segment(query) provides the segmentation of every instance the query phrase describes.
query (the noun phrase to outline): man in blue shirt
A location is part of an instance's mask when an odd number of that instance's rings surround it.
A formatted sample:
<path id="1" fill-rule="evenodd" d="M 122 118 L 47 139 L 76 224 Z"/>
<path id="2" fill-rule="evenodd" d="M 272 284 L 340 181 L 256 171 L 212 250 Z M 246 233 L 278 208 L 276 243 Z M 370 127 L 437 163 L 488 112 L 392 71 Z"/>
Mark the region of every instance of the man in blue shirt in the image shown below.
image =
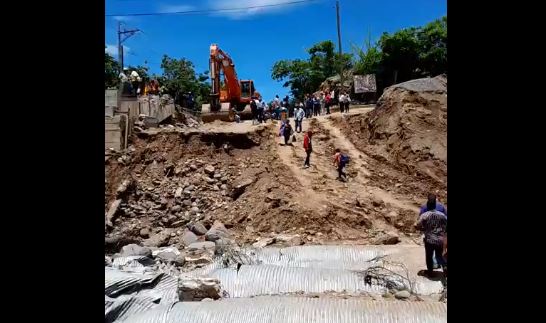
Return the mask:
<path id="1" fill-rule="evenodd" d="M 427 211 L 427 205 L 430 201 L 430 203 L 434 203 L 436 205 L 435 210 L 436 210 L 445 214 L 447 218 L 447 211 L 444 205 L 436 201 L 436 199 L 437 199 L 435 194 L 430 193 L 428 196 L 427 201 L 427 203 L 422 206 L 421 206 L 419 215 L 420 215 Z"/>
<path id="2" fill-rule="evenodd" d="M 447 219 L 447 211 L 444 205 L 438 202 L 437 203 L 437 198 L 435 194 L 431 193 L 429 193 L 427 199 L 427 203 L 423 205 L 420 209 L 419 216 L 426 212 L 427 212 L 427 206 L 428 204 L 435 205 L 435 210 L 440 212 L 444 214 Z M 433 268 L 435 269 L 439 268 L 438 262 L 434 251 L 433 264 Z"/>

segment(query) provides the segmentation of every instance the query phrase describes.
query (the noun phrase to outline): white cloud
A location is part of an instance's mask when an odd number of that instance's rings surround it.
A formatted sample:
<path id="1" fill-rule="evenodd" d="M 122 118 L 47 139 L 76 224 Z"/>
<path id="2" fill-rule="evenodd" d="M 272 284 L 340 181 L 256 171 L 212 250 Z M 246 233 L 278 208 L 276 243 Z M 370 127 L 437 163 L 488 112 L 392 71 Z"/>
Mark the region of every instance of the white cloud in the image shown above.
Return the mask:
<path id="1" fill-rule="evenodd" d="M 118 49 L 117 45 L 110 44 L 106 44 L 105 52 L 116 58 L 117 58 L 118 54 Z M 124 53 L 125 55 L 130 52 L 130 48 L 126 46 L 122 46 L 124 47 Z"/>
<path id="2" fill-rule="evenodd" d="M 217 16 L 224 16 L 233 19 L 253 18 L 259 15 L 285 12 L 302 5 L 306 5 L 308 3 L 303 3 L 299 4 L 283 5 L 275 6 L 232 11 L 226 11 L 214 13 Z M 282 4 L 284 3 L 291 2 L 291 0 L 209 0 L 208 4 L 210 9 L 219 10 L 217 9 L 237 8 L 252 7 L 272 5 Z"/>
<path id="3" fill-rule="evenodd" d="M 164 4 L 160 5 L 158 12 L 179 12 L 195 10 L 197 8 L 191 5 L 173 5 Z"/>

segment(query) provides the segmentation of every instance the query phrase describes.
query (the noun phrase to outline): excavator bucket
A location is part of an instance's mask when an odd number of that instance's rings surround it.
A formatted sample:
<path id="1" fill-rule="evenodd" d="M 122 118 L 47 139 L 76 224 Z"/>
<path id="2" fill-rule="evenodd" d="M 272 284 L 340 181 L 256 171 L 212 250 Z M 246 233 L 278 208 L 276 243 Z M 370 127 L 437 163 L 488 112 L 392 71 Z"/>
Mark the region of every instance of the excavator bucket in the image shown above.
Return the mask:
<path id="1" fill-rule="evenodd" d="M 252 115 L 250 110 L 250 106 L 247 104 L 244 108 L 240 108 L 232 109 L 230 103 L 221 103 L 221 108 L 217 111 L 211 111 L 211 104 L 203 104 L 201 111 L 201 118 L 204 123 L 213 122 L 216 120 L 227 121 L 235 121 L 235 112 L 240 116 L 241 120 L 251 119 Z"/>

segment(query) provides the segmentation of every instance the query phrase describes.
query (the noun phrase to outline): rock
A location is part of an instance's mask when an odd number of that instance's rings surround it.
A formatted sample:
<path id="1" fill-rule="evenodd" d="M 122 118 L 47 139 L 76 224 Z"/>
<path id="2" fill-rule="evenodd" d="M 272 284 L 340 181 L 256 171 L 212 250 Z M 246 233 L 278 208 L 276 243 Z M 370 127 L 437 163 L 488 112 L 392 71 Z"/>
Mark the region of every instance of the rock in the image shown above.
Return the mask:
<path id="1" fill-rule="evenodd" d="M 229 238 L 230 236 L 228 231 L 225 227 L 221 222 L 216 220 L 213 224 L 212 226 L 205 235 L 205 240 L 208 241 L 215 241 L 221 238 Z"/>
<path id="2" fill-rule="evenodd" d="M 148 228 L 144 228 L 140 230 L 140 236 L 143 238 L 149 238 L 150 233 Z"/>
<path id="3" fill-rule="evenodd" d="M 195 188 L 195 186 L 193 185 L 189 185 L 184 188 L 184 192 L 189 192 L 191 193 Z"/>
<path id="4" fill-rule="evenodd" d="M 112 265 L 112 259 L 110 257 L 106 256 L 105 257 L 105 266 L 109 266 Z"/>
<path id="5" fill-rule="evenodd" d="M 197 235 L 205 235 L 207 232 L 208 231 L 203 224 L 200 222 L 190 226 L 189 229 L 190 230 Z"/>
<path id="6" fill-rule="evenodd" d="M 190 199 L 187 199 L 183 201 L 183 205 L 188 206 L 190 206 L 192 203 Z"/>
<path id="7" fill-rule="evenodd" d="M 222 174 L 218 173 L 215 173 L 213 177 L 214 178 L 218 180 L 220 180 L 222 178 Z"/>
<path id="8" fill-rule="evenodd" d="M 218 191 L 221 189 L 217 186 L 219 185 L 214 185 L 213 188 L 214 191 Z"/>
<path id="9" fill-rule="evenodd" d="M 196 171 L 198 168 L 195 164 L 191 164 L 190 167 L 190 168 L 192 171 Z"/>
<path id="10" fill-rule="evenodd" d="M 278 242 L 283 243 L 289 246 L 295 246 L 302 245 L 302 240 L 300 235 L 298 234 L 291 235 L 289 234 L 280 234 L 275 237 L 275 241 Z"/>
<path id="11" fill-rule="evenodd" d="M 190 254 L 185 256 L 184 258 L 184 262 L 190 265 L 193 265 L 198 267 L 211 263 L 213 259 L 213 255 L 214 253 L 209 251 L 205 251 L 198 254 Z"/>
<path id="12" fill-rule="evenodd" d="M 172 212 L 175 213 L 180 211 L 181 210 L 181 206 L 179 205 L 174 205 L 171 209 Z"/>
<path id="13" fill-rule="evenodd" d="M 200 301 L 207 298 L 212 299 L 219 299 L 221 295 L 220 281 L 216 278 L 198 277 L 200 278 L 194 277 L 184 276 L 179 278 L 178 288 L 179 300 L 182 301 Z"/>
<path id="14" fill-rule="evenodd" d="M 396 244 L 401 241 L 400 240 L 399 236 L 394 233 L 386 233 L 379 236 L 375 239 L 374 238 L 373 244 L 380 245 L 389 245 Z"/>
<path id="15" fill-rule="evenodd" d="M 253 183 L 255 179 L 249 178 L 245 178 L 247 179 L 242 179 L 235 182 L 232 189 L 231 196 L 234 200 L 238 198 L 239 196 L 243 194 L 247 187 Z"/>
<path id="16" fill-rule="evenodd" d="M 215 301 L 213 299 L 209 298 L 205 298 L 201 300 L 202 302 Z"/>
<path id="17" fill-rule="evenodd" d="M 191 214 L 197 214 L 199 212 L 199 208 L 195 206 L 193 206 L 190 211 Z"/>
<path id="18" fill-rule="evenodd" d="M 229 178 L 225 176 L 223 177 L 222 177 L 220 181 L 223 183 L 227 183 L 228 179 Z"/>
<path id="19" fill-rule="evenodd" d="M 204 241 L 206 242 L 195 242 L 190 244 L 187 248 L 188 252 L 190 252 L 194 253 L 199 251 L 210 250 L 214 251 L 215 250 L 215 246 L 214 242 L 208 241 Z"/>
<path id="20" fill-rule="evenodd" d="M 165 262 L 170 263 L 175 261 L 177 257 L 177 256 L 175 253 L 171 252 L 160 252 L 156 257 Z"/>
<path id="21" fill-rule="evenodd" d="M 111 205 L 105 217 L 106 217 L 106 224 L 111 227 L 113 226 L 112 222 L 114 219 L 114 217 L 117 212 L 120 205 L 122 201 L 121 199 L 116 199 Z"/>
<path id="22" fill-rule="evenodd" d="M 205 175 L 204 174 L 202 178 L 206 183 L 211 184 L 215 183 L 217 181 L 213 178 L 211 178 Z"/>
<path id="23" fill-rule="evenodd" d="M 133 256 L 146 256 L 150 257 L 152 256 L 152 252 L 150 248 L 140 246 L 136 244 L 130 244 L 123 247 L 122 248 L 120 253 L 122 257 Z"/>
<path id="24" fill-rule="evenodd" d="M 394 295 L 396 299 L 407 299 L 411 297 L 411 293 L 410 292 L 406 290 L 402 290 L 395 293 L 395 295 Z"/>
<path id="25" fill-rule="evenodd" d="M 226 184 L 222 184 L 220 187 L 220 189 L 224 191 L 227 190 L 227 185 Z"/>
<path id="26" fill-rule="evenodd" d="M 161 247 L 166 246 L 170 238 L 170 234 L 165 231 L 161 231 L 156 234 L 147 239 L 147 240 L 143 241 L 143 245 L 147 247 Z"/>
<path id="27" fill-rule="evenodd" d="M 131 184 L 131 180 L 127 179 L 123 181 L 117 189 L 116 192 L 117 196 L 120 196 L 127 191 L 128 188 Z"/>
<path id="28" fill-rule="evenodd" d="M 372 204 L 374 207 L 378 207 L 382 205 L 383 203 L 384 202 L 380 199 L 374 196 L 372 200 Z"/>
<path id="29" fill-rule="evenodd" d="M 198 237 L 191 231 L 187 230 L 185 230 L 180 238 L 180 240 L 183 244 L 184 246 L 188 246 L 198 241 Z"/>
<path id="30" fill-rule="evenodd" d="M 183 188 L 181 187 L 180 187 L 176 189 L 175 194 L 175 198 L 179 198 L 181 197 L 183 192 Z"/>
<path id="31" fill-rule="evenodd" d="M 211 165 L 207 165 L 204 169 L 205 173 L 211 176 L 213 176 L 215 172 L 215 168 Z"/>
<path id="32" fill-rule="evenodd" d="M 253 244 L 252 245 L 253 247 L 258 248 L 262 248 L 273 243 L 274 243 L 275 239 L 273 238 L 263 238 Z"/>

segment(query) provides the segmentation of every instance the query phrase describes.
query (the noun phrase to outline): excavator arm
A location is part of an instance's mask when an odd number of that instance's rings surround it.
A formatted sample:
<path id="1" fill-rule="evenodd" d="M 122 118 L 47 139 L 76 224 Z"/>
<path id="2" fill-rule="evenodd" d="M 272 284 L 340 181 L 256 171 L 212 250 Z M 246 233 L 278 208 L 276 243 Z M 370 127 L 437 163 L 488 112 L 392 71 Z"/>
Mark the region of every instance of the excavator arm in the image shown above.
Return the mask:
<path id="1" fill-rule="evenodd" d="M 225 102 L 239 102 L 241 98 L 241 88 L 232 59 L 215 44 L 210 46 L 210 69 L 212 85 L 211 94 L 211 105 L 219 105 L 220 101 Z M 220 75 L 221 70 L 224 74 L 224 81 L 226 88 L 225 92 L 221 88 Z"/>
<path id="2" fill-rule="evenodd" d="M 212 121 L 218 119 L 233 120 L 235 114 L 237 114 L 242 118 L 247 118 L 251 115 L 249 105 L 253 97 L 261 97 L 259 93 L 255 90 L 253 80 L 239 80 L 236 73 L 234 63 L 230 56 L 219 48 L 217 44 L 211 44 L 210 49 L 209 65 L 211 82 L 210 104 L 203 104 L 201 110 L 201 117 L 204 122 Z M 222 86 L 221 79 L 222 71 L 224 76 L 224 86 Z"/>

